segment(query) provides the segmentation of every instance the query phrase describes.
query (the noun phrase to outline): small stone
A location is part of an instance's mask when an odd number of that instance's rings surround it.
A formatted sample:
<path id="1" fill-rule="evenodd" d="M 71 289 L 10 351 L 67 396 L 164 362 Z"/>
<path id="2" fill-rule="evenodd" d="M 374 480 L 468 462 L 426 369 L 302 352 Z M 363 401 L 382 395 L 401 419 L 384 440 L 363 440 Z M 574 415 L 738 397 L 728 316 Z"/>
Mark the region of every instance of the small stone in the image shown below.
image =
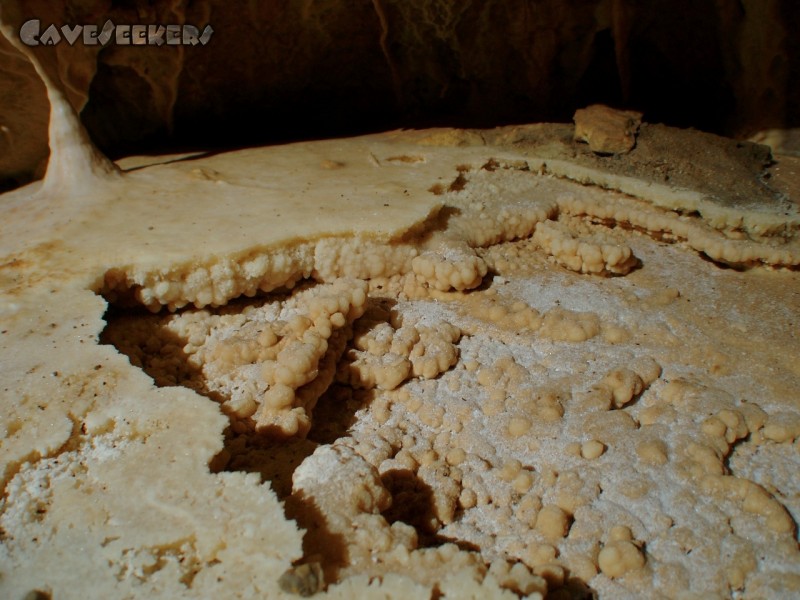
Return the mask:
<path id="1" fill-rule="evenodd" d="M 289 569 L 281 575 L 278 581 L 279 586 L 284 592 L 305 597 L 311 596 L 322 590 L 324 586 L 324 577 L 320 563 L 314 562 L 297 566 Z"/>
<path id="2" fill-rule="evenodd" d="M 584 109 L 577 110 L 573 118 L 575 125 L 574 140 L 587 143 L 592 151 L 598 154 L 624 154 L 630 152 L 635 145 L 638 131 L 641 124 L 642 113 L 618 110 L 602 105 L 592 105 Z"/>

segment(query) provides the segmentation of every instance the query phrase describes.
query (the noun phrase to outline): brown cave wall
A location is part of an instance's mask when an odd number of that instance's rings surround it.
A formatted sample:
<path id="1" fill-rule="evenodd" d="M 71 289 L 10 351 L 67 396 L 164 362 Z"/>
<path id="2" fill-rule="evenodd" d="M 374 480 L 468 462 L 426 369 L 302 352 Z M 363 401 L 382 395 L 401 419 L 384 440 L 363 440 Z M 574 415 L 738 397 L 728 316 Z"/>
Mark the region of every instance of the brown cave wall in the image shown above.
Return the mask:
<path id="1" fill-rule="evenodd" d="M 44 23 L 155 23 L 211 24 L 216 32 L 205 47 L 68 46 L 40 47 L 35 51 L 48 70 L 60 79 L 95 141 L 112 155 L 195 146 L 215 148 L 354 133 L 402 126 L 453 125 L 486 127 L 510 122 L 568 120 L 576 108 L 597 101 L 644 111 L 647 120 L 744 136 L 763 128 L 797 126 L 800 97 L 800 59 L 797 36 L 800 20 L 794 0 L 546 0 L 265 0 L 260 2 L 101 0 L 1 0 L 2 17 L 15 32 L 27 18 L 40 18 Z M 7 187 L 40 174 L 46 157 L 47 100 L 31 67 L 6 40 L 0 39 L 0 177 Z"/>

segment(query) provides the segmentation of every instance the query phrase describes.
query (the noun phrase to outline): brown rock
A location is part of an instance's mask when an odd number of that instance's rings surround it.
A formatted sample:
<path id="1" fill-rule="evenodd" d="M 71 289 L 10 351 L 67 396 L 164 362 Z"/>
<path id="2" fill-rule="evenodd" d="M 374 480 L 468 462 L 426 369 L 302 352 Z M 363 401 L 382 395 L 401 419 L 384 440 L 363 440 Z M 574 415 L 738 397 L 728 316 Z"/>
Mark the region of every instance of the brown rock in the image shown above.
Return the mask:
<path id="1" fill-rule="evenodd" d="M 640 127 L 642 114 L 638 112 L 616 110 L 603 105 L 593 105 L 583 109 L 577 110 L 573 118 L 575 123 L 574 140 L 581 142 L 587 142 L 592 151 L 599 154 L 623 154 L 631 151 L 636 144 L 636 136 Z"/>
<path id="2" fill-rule="evenodd" d="M 49 152 L 47 141 L 47 131 L 49 106 L 43 84 L 37 76 L 31 64 L 8 42 L 4 36 L 0 34 L 0 60 L 2 64 L 0 76 L 0 190 L 12 187 L 43 175 Z"/>

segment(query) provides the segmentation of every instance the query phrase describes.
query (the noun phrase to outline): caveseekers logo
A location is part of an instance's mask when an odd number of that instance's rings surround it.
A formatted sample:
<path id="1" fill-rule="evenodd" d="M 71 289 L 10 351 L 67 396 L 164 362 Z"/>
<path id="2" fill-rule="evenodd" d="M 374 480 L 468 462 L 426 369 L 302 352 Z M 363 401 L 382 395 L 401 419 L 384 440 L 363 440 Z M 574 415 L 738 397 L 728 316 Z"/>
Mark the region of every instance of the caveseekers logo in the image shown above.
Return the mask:
<path id="1" fill-rule="evenodd" d="M 215 30 L 208 24 L 202 31 L 193 25 L 170 25 L 115 24 L 108 19 L 101 28 L 96 25 L 63 25 L 59 27 L 52 24 L 43 29 L 40 19 L 32 19 L 25 22 L 20 29 L 20 40 L 28 46 L 53 46 L 65 41 L 71 46 L 79 41 L 88 46 L 105 46 L 112 42 L 118 45 L 144 45 L 151 46 L 174 45 L 194 46 L 207 44 Z"/>

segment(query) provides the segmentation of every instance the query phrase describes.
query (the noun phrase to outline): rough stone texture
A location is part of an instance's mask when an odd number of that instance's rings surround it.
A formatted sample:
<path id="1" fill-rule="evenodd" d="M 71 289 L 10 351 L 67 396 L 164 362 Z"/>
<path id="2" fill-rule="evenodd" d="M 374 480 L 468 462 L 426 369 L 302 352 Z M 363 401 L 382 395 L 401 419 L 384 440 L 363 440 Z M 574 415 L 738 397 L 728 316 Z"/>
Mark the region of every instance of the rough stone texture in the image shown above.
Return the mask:
<path id="1" fill-rule="evenodd" d="M 595 102 L 645 111 L 645 119 L 745 135 L 769 128 L 798 126 L 798 116 L 789 109 L 800 101 L 798 42 L 791 34 L 800 27 L 799 11 L 791 0 L 727 0 L 701 4 L 687 0 L 659 0 L 641 8 L 632 0 L 487 0 L 363 0 L 354 3 L 320 0 L 288 3 L 276 0 L 233 5 L 219 0 L 110 3 L 106 0 L 8 1 L 2 7 L 4 19 L 17 29 L 26 18 L 37 17 L 46 23 L 103 23 L 107 17 L 119 23 L 211 23 L 216 33 L 207 47 L 190 48 L 86 47 L 80 44 L 37 49 L 41 61 L 60 77 L 91 134 L 105 151 L 118 155 L 172 145 L 227 146 L 431 123 L 483 126 L 513 121 L 568 120 L 576 108 Z M 47 153 L 45 128 L 47 107 L 44 91 L 30 68 L 0 39 L 0 181 L 5 188 L 39 175 Z"/>
<path id="2" fill-rule="evenodd" d="M 623 154 L 632 150 L 636 142 L 636 135 L 641 124 L 641 114 L 633 111 L 619 111 L 603 105 L 593 105 L 584 109 L 579 109 L 574 115 L 575 127 L 574 139 L 577 141 L 586 142 L 592 151 L 599 154 Z"/>

